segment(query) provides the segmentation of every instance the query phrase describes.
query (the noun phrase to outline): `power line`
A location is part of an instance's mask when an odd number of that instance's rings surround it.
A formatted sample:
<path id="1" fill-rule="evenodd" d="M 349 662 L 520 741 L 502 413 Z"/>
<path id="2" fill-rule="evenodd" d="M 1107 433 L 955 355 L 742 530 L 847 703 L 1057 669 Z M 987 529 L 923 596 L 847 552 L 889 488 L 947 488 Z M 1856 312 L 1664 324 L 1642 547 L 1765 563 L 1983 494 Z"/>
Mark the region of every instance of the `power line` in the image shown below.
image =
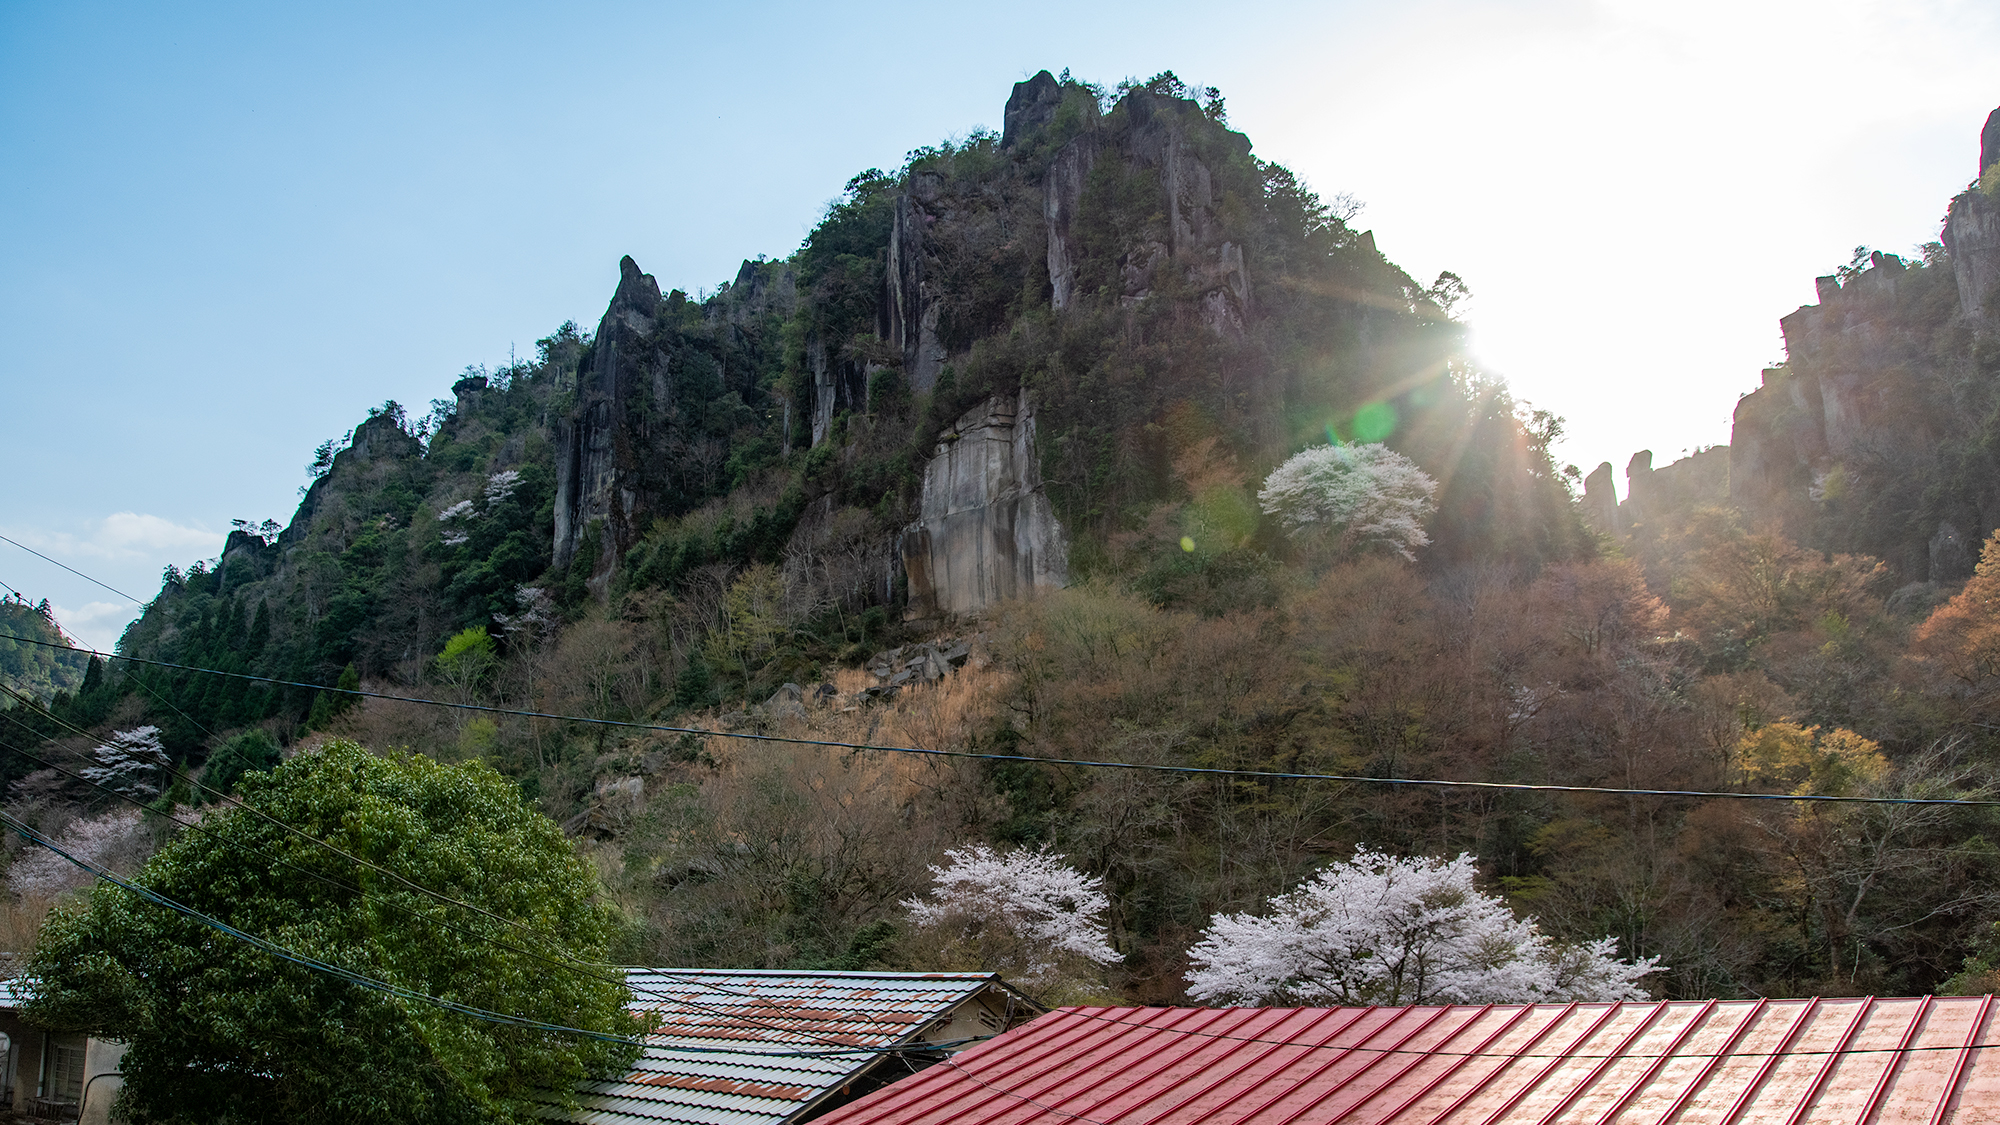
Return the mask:
<path id="1" fill-rule="evenodd" d="M 96 579 L 14 540 L 0 534 L 0 540 L 13 545 L 94 584 L 143 607 L 147 603 Z"/>
<path id="2" fill-rule="evenodd" d="M 1207 1038 L 1252 1044 L 1279 1046 L 1288 1046 L 1300 1048 L 1351 1051 L 1367 1054 L 1382 1055 L 1425 1055 L 1441 1057 L 1465 1057 L 1520 1058 L 1549 1058 L 1558 1057 L 1553 1055 L 1523 1054 L 1500 1052 L 1486 1052 L 1482 1051 L 1460 1052 L 1403 1048 L 1373 1048 L 1365 1046 L 1365 1038 L 1361 1044 L 1347 1045 L 1332 1043 L 1303 1043 L 1296 1040 L 1271 1039 L 1257 1036 L 1245 1036 L 1187 1028 L 1162 1028 L 1152 1024 L 1141 1023 L 1136 1021 L 1118 1019 L 1114 1017 L 1090 1014 L 1082 1011 L 1072 1011 L 1071 1014 L 1084 1019 L 1121 1025 L 1151 1031 L 1164 1031 L 1185 1036 Z M 1949 1044 L 1938 1046 L 1916 1046 L 1892 1048 L 1872 1048 L 1850 1049 L 1844 1051 L 1820 1050 L 1789 1050 L 1773 1052 L 1753 1052 L 1732 1051 L 1712 1053 L 1682 1053 L 1669 1056 L 1652 1056 L 1630 1055 L 1618 1056 L 1642 1059 L 1664 1057 L 1709 1058 L 1714 1057 L 1745 1058 L 1757 1058 L 1803 1056 L 1822 1056 L 1835 1053 L 1844 1054 L 1910 1054 L 1928 1051 L 1947 1050 L 1957 1051 L 1965 1048 Z M 43 844 L 72 862 L 127 889 L 144 895 L 207 923 L 221 926 L 233 936 L 239 936 L 251 941 L 262 948 L 268 946 L 272 949 L 277 949 L 274 945 L 265 941 L 229 928 L 192 910 L 169 902 L 164 897 L 126 883 L 112 876 L 78 860 L 36 835 L 32 835 L 18 822 L 1 812 L 0 819 L 13 826 L 25 836 L 37 843 Z M 939 753 L 935 751 L 928 751 L 911 748 L 901 748 L 832 742 L 828 741 L 792 738 L 776 736 L 748 736 L 736 735 L 729 732 L 713 732 L 700 730 L 696 728 L 676 728 L 657 725 L 624 723 L 608 720 L 592 720 L 577 718 L 577 721 L 609 723 L 613 725 L 640 727 L 647 729 L 663 730 L 712 735 L 719 737 L 746 737 L 769 741 L 777 741 L 842 747 L 856 749 L 928 753 Z M 462 705 L 404 697 L 387 696 L 382 694 L 335 688 L 326 690 L 344 691 L 348 693 L 381 698 L 393 699 L 406 702 L 425 703 L 437 706 L 457 707 L 463 706 L 478 710 L 499 711 L 510 714 L 525 714 L 525 712 L 509 711 L 502 709 L 481 707 L 477 705 Z M 1876 798 L 1876 802 L 1936 804 L 1994 805 L 2000 803 L 1995 801 L 1975 801 L 1932 799 L 1892 799 Z M 143 661 L 140 662 L 158 664 L 168 667 L 183 668 L 187 670 L 223 675 L 235 676 L 239 678 L 263 681 L 265 677 L 244 676 L 232 673 L 219 673 L 212 670 L 196 668 L 191 666 L 169 664 L 165 662 Z M 1258 776 L 1281 776 L 1288 777 L 1325 778 L 1331 775 L 1275 775 L 1253 771 L 1234 771 L 1207 769 L 1201 769 L 1193 772 L 1251 774 Z M 426 1000 L 465 1014 L 473 1014 L 473 1010 L 457 1005 L 453 1002 L 443 1001 L 409 992 L 408 998 Z M 965 753 L 954 756 L 993 758 L 1011 760 L 1049 762 L 1058 760 L 1032 758 L 1023 756 L 974 754 Z M 550 959 L 528 951 L 520 950 L 491 938 L 475 934 L 470 936 L 487 941 L 514 952 L 536 957 L 545 961 Z M 803 1056 L 849 1054 L 871 1049 L 863 1048 L 822 1052 L 803 1052 L 795 1053 Z M 699 1010 L 701 1006 L 693 1002 L 673 997 L 663 997 L 653 994 L 655 999 L 662 999 Z M 0 747 L 46 765 L 52 764 L 16 748 L 0 744 Z M 1566 1057 L 1589 1060 L 1613 1057 L 1606 1055 L 1570 1053 L 1559 1057 Z M 1119 763 L 1096 763 L 1081 761 L 1067 761 L 1059 764 L 1092 765 L 1126 765 L 1130 768 L 1141 768 Z M 32 701 L 22 700 L 37 712 L 59 723 L 63 721 L 34 705 Z M 341 855 L 347 854 L 308 835 L 301 833 L 308 840 L 319 843 Z M 326 966 L 344 977 L 354 977 L 351 971 L 332 966 Z M 313 960 L 309 958 L 301 959 L 280 952 L 273 955 L 280 955 L 302 964 Z M 565 1030 L 574 1031 L 577 1029 L 563 1029 L 548 1025 L 536 1025 L 525 1022 L 524 1026 L 541 1026 L 545 1030 Z M 1793 800 L 1806 799 L 1788 795 L 1765 795 L 1775 799 Z M 574 717 L 536 713 L 531 713 L 541 717 L 556 719 L 566 719 Z M 309 871 L 305 874 L 331 882 L 336 886 L 344 885 Z M 522 1022 L 519 1017 L 501 1016 L 502 1022 Z M 462 933 L 466 932 L 440 920 L 432 919 L 442 925 Z M 13 689 L 0 684 L 0 688 L 17 697 L 22 697 Z M 2000 1044 L 1974 1044 L 1972 1049 L 1982 1049 Z M 1611 792 L 1632 793 L 1646 793 L 1650 791 L 1636 790 L 1620 790 Z M 295 866 L 281 859 L 259 852 L 264 855 L 288 866 Z M 1387 780 L 1385 779 L 1351 778 L 1333 778 L 1339 780 Z M 999 1092 L 1016 1097 L 1020 1096 L 1010 1091 L 1001 1090 L 997 1087 L 992 1087 Z M 450 902 L 459 902 L 440 895 L 435 892 L 426 892 Z M 1177 767 L 1149 767 L 1161 769 L 1171 769 L 1177 772 L 1187 772 Z M 366 892 L 348 885 L 346 889 L 353 890 L 368 897 Z M 772 1026 L 768 1030 L 790 1031 L 790 1029 Z M 1537 787 L 1541 788 L 1562 788 L 1573 791 L 1579 787 Z M 1694 795 L 1732 796 L 1732 794 L 1686 794 Z M 399 986 L 389 985 L 385 982 L 376 982 L 394 990 Z M 988 1037 L 976 1037 L 962 1042 L 974 1042 Z M 73 777 L 77 776 L 59 767 L 53 767 Z M 762 1052 L 745 1052 L 723 1051 L 719 1053 L 764 1053 Z M 753 1020 L 746 1020 L 753 1026 L 764 1026 Z M 927 1049 L 941 1046 L 937 1044 L 927 1044 Z M 295 832 L 299 830 L 274 822 Z M 634 1042 L 633 1040 L 615 1039 L 621 1042 Z M 597 1038 L 615 1038 L 597 1034 Z M 310 687 L 314 685 L 299 684 L 294 686 Z M 648 993 L 644 990 L 635 990 L 643 995 Z M 1733 794 L 1733 796 L 1753 796 L 1745 794 Z M 71 729 L 76 730 L 72 725 L 63 723 Z M 238 802 L 237 807 L 247 807 Z M 178 823 L 186 823 L 170 817 Z M 674 1046 L 671 1050 L 683 1050 Z M 577 1032 L 581 1034 L 596 1034 L 585 1032 Z M 458 903 L 460 905 L 470 906 L 470 904 Z M 316 964 L 307 967 L 320 967 Z M 121 657 L 117 659 L 134 659 Z M 404 910 L 408 908 L 393 907 Z M 989 1085 L 981 1081 L 981 1085 Z M 715 1014 L 725 1014 L 719 1011 Z M 975 1076 L 974 1081 L 980 1081 Z M 271 681 L 281 683 L 285 681 Z"/>
<path id="3" fill-rule="evenodd" d="M 661 1044 L 558 1025 L 470 1006 L 424 994 L 292 951 L 232 926 L 72 854 L 10 814 L 0 810 L 0 820 L 32 843 L 42 846 L 89 873 L 277 957 L 376 990 L 487 1021 L 606 1041 L 678 1052 L 783 1057 L 829 1057 L 912 1049 L 911 1044 L 839 1048 L 816 1051 L 754 1051 Z M 1560 1055 L 1498 1052 L 1458 1052 L 1401 1048 L 1369 1048 L 1362 1044 L 1312 1043 L 1154 1025 L 1071 1009 L 1063 1014 L 1145 1030 L 1244 1043 L 1385 1055 L 1515 1059 L 1564 1058 L 1591 1060 L 1619 1057 L 1639 1059 L 1676 1058 L 1758 1058 L 1860 1054 L 1912 1054 L 1930 1051 L 1957 1051 L 1986 1049 L 2000 1044 L 1945 1045 L 1874 1048 L 1674 1053 L 1662 1055 L 1564 1053 Z M 924 1050 L 944 1049 L 984 1041 L 992 1036 L 976 1036 L 947 1042 L 922 1044 Z M 1022 1096 L 987 1083 L 967 1073 L 977 1083 L 1013 1097 Z M 1377 1008 L 1372 1005 L 1340 1031 Z M 948 1056 L 943 1061 L 964 1073 Z"/>
<path id="4" fill-rule="evenodd" d="M 1 634 L 5 638 L 145 665 L 184 670 L 254 682 L 429 706 L 628 729 L 732 739 L 925 756 L 1205 776 L 1237 777 L 1271 781 L 1314 781 L 1429 788 L 1586 794 L 1619 797 L 1649 797 L 1859 804 L 2000 807 L 2000 799 L 1859 796 L 1629 788 L 1514 782 L 1430 779 L 1255 770 L 1050 757 L 873 744 L 769 734 L 731 732 L 690 727 L 568 715 L 471 703 L 458 703 L 351 688 L 347 689 L 127 656 L 98 653 L 93 649 Z"/>

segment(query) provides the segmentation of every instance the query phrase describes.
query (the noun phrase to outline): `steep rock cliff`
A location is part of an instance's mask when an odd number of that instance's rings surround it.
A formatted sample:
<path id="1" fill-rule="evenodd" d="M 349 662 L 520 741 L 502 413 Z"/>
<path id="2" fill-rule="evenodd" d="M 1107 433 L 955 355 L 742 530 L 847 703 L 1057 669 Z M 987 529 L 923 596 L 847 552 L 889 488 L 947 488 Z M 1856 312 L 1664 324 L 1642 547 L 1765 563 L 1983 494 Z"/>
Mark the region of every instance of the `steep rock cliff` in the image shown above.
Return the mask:
<path id="1" fill-rule="evenodd" d="M 1041 481 L 1037 451 L 1035 409 L 1030 393 L 1024 389 L 1013 396 L 994 396 L 962 416 L 945 432 L 924 471 L 920 519 L 903 534 L 898 550 L 909 584 L 909 612 L 916 617 L 972 613 L 999 601 L 1060 587 L 1067 582 L 1067 541 Z"/>
<path id="2" fill-rule="evenodd" d="M 1250 149 L 1242 135 L 1217 128 L 1192 101 L 1137 90 L 1128 95 L 1106 121 L 1069 141 L 1058 151 L 1043 177 L 1044 213 L 1047 224 L 1047 266 L 1054 308 L 1063 309 L 1076 305 L 1081 261 L 1090 251 L 1113 259 L 1098 288 L 1129 304 L 1147 299 L 1162 282 L 1161 269 L 1171 266 L 1176 272 L 1173 289 L 1197 302 L 1204 320 L 1216 332 L 1240 332 L 1250 311 L 1251 291 L 1241 243 L 1230 237 L 1217 212 L 1215 164 L 1247 161 Z M 1142 227 L 1110 245 L 1091 246 L 1080 226 L 1115 206 L 1114 199 L 1137 188 L 1140 195 L 1156 194 L 1164 222 L 1150 229 Z"/>
<path id="3" fill-rule="evenodd" d="M 1731 500 L 1747 517 L 1823 549 L 1862 552 L 1882 558 L 1907 581 L 1953 581 L 1967 570 L 1952 547 L 1963 529 L 2000 526 L 2000 482 L 1994 479 L 1989 429 L 1995 372 L 1996 287 L 2000 287 L 2000 201 L 1976 184 L 1951 202 L 1941 234 L 1918 261 L 1876 251 L 1859 255 L 1850 266 L 1816 281 L 1817 300 L 1780 319 L 1788 362 L 1764 372 L 1760 387 L 1740 400 L 1735 410 L 1728 478 Z M 2000 157 L 2000 109 L 1982 130 L 1981 174 Z"/>
<path id="4" fill-rule="evenodd" d="M 663 299 L 657 283 L 628 256 L 620 261 L 620 281 L 575 380 L 573 409 L 557 422 L 557 491 L 554 532 L 554 558 L 559 566 L 574 558 L 586 529 L 594 522 L 603 528 L 598 559 L 584 560 L 596 574 L 608 570 L 618 551 L 636 542 L 652 498 L 643 486 L 644 464 L 650 454 L 657 415 L 671 405 L 666 378 L 670 355 L 656 332 Z"/>
<path id="5" fill-rule="evenodd" d="M 620 281 L 588 347 L 583 350 L 573 376 L 565 375 L 552 426 L 555 449 L 554 563 L 569 565 L 595 529 L 596 555 L 582 560 L 599 591 L 620 556 L 636 544 L 656 519 L 677 515 L 734 485 L 727 467 L 733 448 L 762 437 L 777 411 L 769 393 L 782 324 L 797 302 L 792 270 L 778 263 L 745 262 L 736 279 L 703 306 L 678 291 L 663 295 L 657 283 L 628 256 L 620 262 Z"/>

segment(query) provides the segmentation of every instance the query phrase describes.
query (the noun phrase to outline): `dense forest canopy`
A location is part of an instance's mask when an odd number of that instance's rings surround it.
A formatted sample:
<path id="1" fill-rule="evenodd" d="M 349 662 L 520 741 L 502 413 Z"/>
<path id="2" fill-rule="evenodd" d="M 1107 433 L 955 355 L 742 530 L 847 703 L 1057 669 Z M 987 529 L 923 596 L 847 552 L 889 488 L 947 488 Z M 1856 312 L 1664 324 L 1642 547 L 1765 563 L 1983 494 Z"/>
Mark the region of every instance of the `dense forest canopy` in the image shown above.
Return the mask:
<path id="1" fill-rule="evenodd" d="M 1476 856 L 1484 885 L 1563 942 L 1600 942 L 1665 966 L 1642 984 L 1671 996 L 1932 991 L 1985 981 L 2000 904 L 1987 808 L 1840 804 L 1410 787 L 912 757 L 733 739 L 727 731 L 998 754 L 1286 773 L 1832 796 L 1990 796 L 1995 749 L 1992 557 L 1970 573 L 1991 518 L 1960 504 L 1968 563 L 1912 593 L 1903 562 L 1869 554 L 1865 519 L 1801 524 L 1714 489 L 1654 490 L 1643 518 L 1591 515 L 1549 453 L 1562 421 L 1519 402 L 1466 355 L 1461 278 L 1411 279 L 1352 220 L 1229 127 L 1222 97 L 1165 74 L 1108 89 L 1046 72 L 1016 87 L 1002 133 L 972 132 L 852 177 L 797 252 L 750 262 L 705 300 L 660 287 L 628 258 L 599 326 L 562 325 L 508 367 L 468 369 L 422 418 L 391 402 L 315 454 L 303 502 L 287 527 L 239 528 L 218 558 L 170 570 L 120 654 L 270 681 L 118 660 L 85 680 L 49 680 L 55 703 L 9 728 L 83 751 L 114 730 L 153 724 L 180 777 L 237 777 L 272 760 L 250 731 L 295 754 L 331 735 L 497 769 L 561 824 L 604 873 L 624 919 L 616 956 L 633 963 L 769 967 L 975 967 L 978 945 L 929 939 L 908 908 L 948 850 L 1049 848 L 1094 880 L 1114 961 L 1086 959 L 1068 994 L 1185 1001 L 1190 949 L 1215 917 L 1257 910 L 1363 845 L 1387 855 Z M 1987 330 L 1931 300 L 1949 250 L 1897 291 L 1967 385 L 1956 402 L 1985 402 Z M 14 754 L 3 769 L 15 809 L 49 826 L 98 813 L 102 795 Z M 1033 555 L 1037 594 L 953 608 L 949 568 L 999 566 Z M 1350 534 L 1358 487 L 1404 497 L 1396 535 Z M 1855 466 L 1841 479 L 1877 513 L 1902 502 Z M 424 706 L 295 685 L 363 688 L 510 713 Z M 1339 473 L 1272 475 L 1299 455 L 1332 449 Z M 1936 454 L 1964 468 L 1983 446 L 1969 438 Z M 610 727 L 582 719 L 676 725 L 712 735 Z"/>

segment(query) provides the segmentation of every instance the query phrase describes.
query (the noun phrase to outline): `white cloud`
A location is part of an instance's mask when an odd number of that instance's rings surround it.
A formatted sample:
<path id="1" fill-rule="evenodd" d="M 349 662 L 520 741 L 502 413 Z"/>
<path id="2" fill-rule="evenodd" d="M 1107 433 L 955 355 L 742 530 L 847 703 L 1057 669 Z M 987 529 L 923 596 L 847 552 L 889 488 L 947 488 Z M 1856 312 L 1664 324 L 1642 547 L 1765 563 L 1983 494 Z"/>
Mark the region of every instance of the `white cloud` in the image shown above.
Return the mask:
<path id="1" fill-rule="evenodd" d="M 128 511 L 113 514 L 102 521 L 94 540 L 108 550 L 150 554 L 165 551 L 219 553 L 225 538 L 223 534 L 204 529 L 179 525 L 158 516 L 140 514 Z"/>
<path id="2" fill-rule="evenodd" d="M 127 511 L 115 513 L 95 522 L 95 526 L 81 534 L 35 528 L 7 529 L 7 535 L 62 561 L 91 558 L 125 560 L 160 558 L 161 564 L 219 554 L 226 535 L 197 526 L 182 525 L 158 516 Z"/>
<path id="3" fill-rule="evenodd" d="M 109 653 L 128 624 L 138 616 L 138 607 L 120 602 L 92 601 L 74 609 L 53 602 L 51 606 L 57 621 L 64 631 L 85 647 Z"/>
<path id="4" fill-rule="evenodd" d="M 140 605 L 108 599 L 99 582 L 134 598 L 148 599 L 158 592 L 161 572 L 168 564 L 184 568 L 196 559 L 218 556 L 226 536 L 155 515 L 126 511 L 83 522 L 77 531 L 30 527 L 0 527 L 0 533 L 90 577 L 86 579 L 47 562 L 0 544 L 0 577 L 35 600 L 48 597 L 60 626 L 87 647 L 110 652 L 127 625 L 140 613 Z"/>

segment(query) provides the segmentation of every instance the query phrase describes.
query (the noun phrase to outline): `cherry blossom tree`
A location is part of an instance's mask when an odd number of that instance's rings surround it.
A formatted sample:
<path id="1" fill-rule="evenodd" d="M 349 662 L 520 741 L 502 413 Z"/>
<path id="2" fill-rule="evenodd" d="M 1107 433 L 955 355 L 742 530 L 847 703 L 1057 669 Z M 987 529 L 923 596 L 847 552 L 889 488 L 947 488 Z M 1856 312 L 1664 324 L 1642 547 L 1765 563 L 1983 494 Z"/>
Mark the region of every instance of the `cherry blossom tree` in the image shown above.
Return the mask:
<path id="1" fill-rule="evenodd" d="M 161 745 L 159 728 L 150 725 L 126 731 L 117 731 L 109 742 L 98 747 L 93 753 L 96 765 L 80 770 L 78 775 L 86 781 L 105 786 L 127 796 L 145 798 L 157 796 L 164 790 L 172 763 Z"/>
<path id="2" fill-rule="evenodd" d="M 1308 449 L 1287 460 L 1269 475 L 1257 497 L 1265 513 L 1279 517 L 1288 535 L 1298 542 L 1330 545 L 1337 554 L 1345 555 L 1383 546 L 1407 560 L 1414 560 L 1413 549 L 1431 542 L 1422 524 L 1435 510 L 1436 482 L 1409 459 L 1379 443 L 1320 446 Z"/>
<path id="3" fill-rule="evenodd" d="M 93 817 L 72 820 L 56 837 L 56 842 L 68 852 L 84 860 L 128 874 L 147 856 L 152 842 L 150 833 L 145 830 L 138 810 L 127 807 Z M 95 876 L 46 848 L 28 848 L 7 870 L 8 887 L 22 899 L 49 899 L 92 884 Z"/>
<path id="4" fill-rule="evenodd" d="M 1617 960 L 1615 939 L 1560 944 L 1541 932 L 1534 920 L 1518 918 L 1502 900 L 1477 890 L 1473 858 L 1463 854 L 1452 860 L 1394 857 L 1362 846 L 1352 859 L 1330 866 L 1294 890 L 1271 899 L 1266 915 L 1218 914 L 1189 954 L 1195 966 L 1187 975 L 1191 996 L 1204 1001 L 1255 1004 L 1329 1003 L 1342 1005 L 1640 1000 L 1648 996 L 1637 980 L 1659 968 L 1656 957 L 1633 962 Z"/>
<path id="5" fill-rule="evenodd" d="M 1102 918 L 1110 905 L 1099 878 L 1087 876 L 1046 850 L 1020 850 L 1000 854 L 984 844 L 947 850 L 948 865 L 930 867 L 935 881 L 928 898 L 904 900 L 912 928 L 918 933 L 920 952 L 943 963 L 998 971 L 1046 994 L 1088 992 L 1095 972 L 1122 959 L 1109 943 Z"/>

